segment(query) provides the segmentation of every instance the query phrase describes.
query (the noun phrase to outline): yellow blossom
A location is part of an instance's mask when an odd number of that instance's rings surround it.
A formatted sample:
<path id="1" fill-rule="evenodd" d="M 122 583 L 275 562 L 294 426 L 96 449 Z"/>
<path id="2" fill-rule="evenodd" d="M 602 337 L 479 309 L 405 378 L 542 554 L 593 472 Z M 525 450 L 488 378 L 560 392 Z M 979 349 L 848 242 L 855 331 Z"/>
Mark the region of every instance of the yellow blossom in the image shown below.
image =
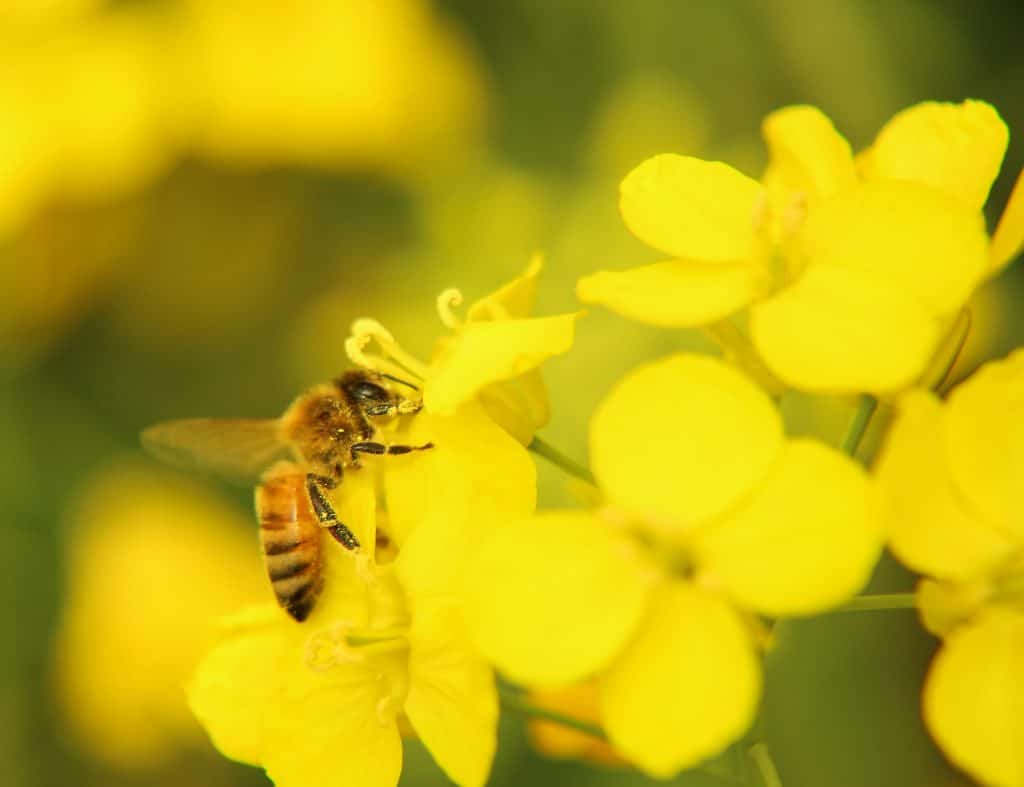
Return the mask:
<path id="1" fill-rule="evenodd" d="M 761 685 L 756 616 L 810 615 L 841 602 L 863 586 L 877 558 L 882 537 L 873 516 L 866 476 L 852 460 L 814 441 L 784 438 L 780 416 L 769 398 L 733 368 L 708 357 L 681 354 L 640 368 L 622 380 L 597 411 L 591 424 L 591 464 L 606 504 L 593 511 L 548 511 L 532 517 L 502 520 L 487 536 L 469 572 L 465 614 L 478 647 L 510 678 L 530 686 L 557 687 L 599 675 L 601 720 L 615 749 L 653 775 L 665 777 L 715 754 L 746 731 L 756 711 Z"/>
<path id="2" fill-rule="evenodd" d="M 343 782 L 367 787 L 396 785 L 402 764 L 401 731 L 411 727 L 451 779 L 462 787 L 482 787 L 487 778 L 495 750 L 498 706 L 492 671 L 474 652 L 463 633 L 450 596 L 439 590 L 429 564 L 423 564 L 417 550 L 403 551 L 394 563 L 382 565 L 369 558 L 357 558 L 328 542 L 324 592 L 307 622 L 298 625 L 274 606 L 248 608 L 230 619 L 218 644 L 206 655 L 189 688 L 189 703 L 221 752 L 236 760 L 262 766 L 278 787 L 328 787 Z"/>
<path id="3" fill-rule="evenodd" d="M 918 378 L 973 289 L 1008 263 L 1024 244 L 1024 189 L 1016 189 L 990 244 L 981 211 L 1009 139 L 1006 128 L 993 107 L 975 100 L 956 105 L 924 103 L 901 112 L 884 127 L 873 145 L 856 158 L 824 114 L 811 107 L 789 107 L 768 115 L 762 128 L 771 159 L 761 183 L 722 163 L 666 154 L 644 161 L 622 181 L 620 208 L 628 228 L 640 239 L 673 259 L 621 272 L 600 272 L 579 280 L 580 299 L 604 305 L 628 317 L 664 326 L 709 325 L 749 307 L 751 339 L 773 373 L 791 386 L 820 391 L 885 393 L 905 388 Z"/>
<path id="4" fill-rule="evenodd" d="M 1024 484 L 1024 353 L 1021 349 L 1003 360 L 988 364 L 954 390 L 946 403 L 927 391 L 910 392 L 900 399 L 897 417 L 878 464 L 877 475 L 885 494 L 884 510 L 892 550 L 910 567 L 926 575 L 918 588 L 918 603 L 924 624 L 944 641 L 925 683 L 923 705 L 925 722 L 941 748 L 953 762 L 983 783 L 1005 787 L 1024 785 L 1024 739 L 1019 721 L 1024 695 L 1016 676 L 1024 673 Z"/>
<path id="5" fill-rule="evenodd" d="M 198 662 L 219 617 L 241 604 L 269 597 L 248 517 L 175 477 L 127 464 L 108 468 L 90 483 L 66 522 L 69 548 L 68 594 L 55 646 L 56 689 L 63 713 L 74 735 L 91 754 L 121 768 L 141 768 L 162 764 L 183 747 L 199 745 L 202 733 L 189 713 L 180 687 Z"/>
<path id="6" fill-rule="evenodd" d="M 593 735 L 541 718 L 530 719 L 528 730 L 531 743 L 541 753 L 553 758 L 579 758 L 604 765 L 623 766 L 627 763 L 606 741 Z M 600 723 L 600 688 L 596 680 L 553 689 L 537 689 L 529 692 L 529 698 L 532 704 L 544 709 L 565 714 L 577 720 L 596 725 Z"/>
<path id="7" fill-rule="evenodd" d="M 452 415 L 466 402 L 477 398 L 491 417 L 524 444 L 528 444 L 535 431 L 546 423 L 549 417 L 548 401 L 538 367 L 547 359 L 567 352 L 572 346 L 578 312 L 547 317 L 531 317 L 542 262 L 539 256 L 532 259 L 523 274 L 470 306 L 463 321 L 453 310 L 462 303 L 462 294 L 454 288 L 439 294 L 437 304 L 442 323 L 453 332 L 439 341 L 429 366 L 413 358 L 400 348 L 388 332 L 372 321 L 357 321 L 348 344 L 350 356 L 358 363 L 422 382 L 425 413 Z M 374 338 L 391 358 L 372 357 L 363 353 L 363 347 Z"/>

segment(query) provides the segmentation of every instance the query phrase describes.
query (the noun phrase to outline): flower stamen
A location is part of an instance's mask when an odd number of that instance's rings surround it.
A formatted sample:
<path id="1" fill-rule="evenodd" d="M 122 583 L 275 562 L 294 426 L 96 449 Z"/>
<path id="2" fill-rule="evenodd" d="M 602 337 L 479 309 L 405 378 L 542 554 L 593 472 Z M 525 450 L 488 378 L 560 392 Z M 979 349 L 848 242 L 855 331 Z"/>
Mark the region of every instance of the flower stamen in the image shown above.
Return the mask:
<path id="1" fill-rule="evenodd" d="M 436 303 L 440 321 L 449 329 L 455 331 L 462 327 L 462 322 L 454 312 L 454 308 L 460 306 L 464 300 L 462 292 L 456 288 L 448 288 L 443 291 L 437 296 Z"/>
<path id="2" fill-rule="evenodd" d="M 354 365 L 364 368 L 398 377 L 406 377 L 411 375 L 421 381 L 427 376 L 427 367 L 403 349 L 386 328 L 377 321 L 369 318 L 361 318 L 352 323 L 351 334 L 345 341 L 346 353 Z M 367 353 L 367 348 L 372 341 L 376 341 L 383 354 Z"/>

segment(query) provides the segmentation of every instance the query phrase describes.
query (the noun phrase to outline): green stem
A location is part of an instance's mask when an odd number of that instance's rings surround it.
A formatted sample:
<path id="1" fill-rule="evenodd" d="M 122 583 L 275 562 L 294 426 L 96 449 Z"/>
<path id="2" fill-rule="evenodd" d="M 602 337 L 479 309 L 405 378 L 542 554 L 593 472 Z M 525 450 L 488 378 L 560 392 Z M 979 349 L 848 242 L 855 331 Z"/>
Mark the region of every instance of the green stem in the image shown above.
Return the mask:
<path id="1" fill-rule="evenodd" d="M 520 692 L 500 685 L 498 691 L 502 707 L 506 710 L 528 717 L 551 722 L 580 732 L 602 740 L 607 740 L 606 735 L 600 727 L 573 717 L 535 705 L 526 700 Z"/>
<path id="2" fill-rule="evenodd" d="M 782 783 L 767 746 L 763 743 L 755 743 L 748 751 L 749 756 L 752 758 L 759 772 L 764 787 L 782 787 Z"/>
<path id="3" fill-rule="evenodd" d="M 704 326 L 705 333 L 719 346 L 727 360 L 732 361 L 744 371 L 773 397 L 780 397 L 788 388 L 765 365 L 750 341 L 729 318 Z"/>
<path id="4" fill-rule="evenodd" d="M 882 594 L 859 596 L 853 598 L 841 605 L 828 611 L 833 612 L 846 612 L 913 609 L 916 605 L 916 598 L 914 593 L 896 593 L 892 594 Z"/>
<path id="5" fill-rule="evenodd" d="M 528 446 L 529 450 L 546 459 L 571 475 L 590 484 L 595 484 L 595 480 L 590 470 L 570 458 L 536 435 Z"/>
<path id="6" fill-rule="evenodd" d="M 841 450 L 849 456 L 854 456 L 866 431 L 870 421 L 878 405 L 878 399 L 865 393 L 860 398 L 857 408 L 851 420 L 841 444 Z"/>

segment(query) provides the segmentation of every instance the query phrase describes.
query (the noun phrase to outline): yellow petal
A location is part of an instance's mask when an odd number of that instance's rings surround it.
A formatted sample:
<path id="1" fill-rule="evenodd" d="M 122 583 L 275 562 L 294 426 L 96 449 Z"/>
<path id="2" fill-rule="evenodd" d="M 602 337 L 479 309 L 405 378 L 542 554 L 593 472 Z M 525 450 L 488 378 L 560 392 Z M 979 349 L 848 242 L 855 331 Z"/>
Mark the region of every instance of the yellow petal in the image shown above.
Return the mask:
<path id="1" fill-rule="evenodd" d="M 468 574 L 465 616 L 473 638 L 485 656 L 514 681 L 537 685 L 555 685 L 580 679 L 603 668 L 614 657 L 638 623 L 645 607 L 654 576 L 627 538 L 612 531 L 607 524 L 589 514 L 567 511 L 546 513 L 497 528 L 488 536 Z"/>
<path id="2" fill-rule="evenodd" d="M 732 261 L 746 259 L 752 250 L 754 239 L 754 211 L 761 192 L 761 184 L 725 164 L 664 153 L 649 159 L 630 172 L 621 184 L 620 210 L 628 229 L 642 241 L 671 256 L 710 261 Z"/>
<path id="3" fill-rule="evenodd" d="M 596 411 L 591 424 L 591 468 L 610 502 L 655 524 L 674 529 L 687 528 L 726 509 L 768 473 L 782 444 L 782 421 L 769 397 L 735 369 L 718 360 L 699 355 L 677 355 L 638 368 L 621 380 Z"/>
<path id="4" fill-rule="evenodd" d="M 798 240 L 800 254 L 810 266 L 835 266 L 860 272 L 906 294 L 915 296 L 936 315 L 950 315 L 961 307 L 988 270 L 988 246 L 981 212 L 969 209 L 954 197 L 937 189 L 911 182 L 879 181 L 848 189 L 823 202 L 810 213 Z"/>
<path id="5" fill-rule="evenodd" d="M 1018 540 L 1024 536 L 1024 397 L 1024 350 L 1018 350 L 1003 360 L 987 363 L 967 381 L 956 388 L 949 399 L 946 415 L 946 458 L 954 481 L 971 506 L 1009 536 Z"/>
<path id="6" fill-rule="evenodd" d="M 916 601 L 922 625 L 929 631 L 939 637 L 945 637 L 952 631 L 974 615 L 988 600 L 993 589 L 992 584 L 986 579 L 964 582 L 950 582 L 927 579 L 922 579 L 918 584 L 916 592 Z"/>
<path id="7" fill-rule="evenodd" d="M 540 369 L 533 369 L 515 378 L 498 383 L 494 383 L 483 388 L 478 395 L 479 400 L 490 417 L 524 446 L 529 445 L 536 431 L 548 423 L 550 416 L 550 406 L 546 389 Z"/>
<path id="8" fill-rule="evenodd" d="M 450 779 L 462 787 L 483 787 L 489 774 L 497 742 L 498 700 L 492 669 L 476 655 L 462 633 L 458 619 L 452 610 L 427 611 L 421 608 L 415 611 L 409 660 L 410 688 L 405 704 L 405 712 L 420 738 Z"/>
<path id="9" fill-rule="evenodd" d="M 851 186 L 857 181 L 857 175 L 849 144 L 835 129 L 830 120 L 817 108 L 809 106 L 794 106 L 775 111 L 766 117 L 761 128 L 768 148 L 770 163 L 766 179 L 788 192 L 798 192 L 810 198 L 826 196 Z"/>
<path id="10" fill-rule="evenodd" d="M 921 374 L 939 338 L 938 323 L 917 300 L 859 271 L 830 267 L 816 267 L 808 269 L 796 283 L 751 310 L 751 337 L 770 370 L 792 387 L 824 392 L 888 392 L 907 386 Z"/>
<path id="11" fill-rule="evenodd" d="M 1024 247 L 1024 170 L 1021 170 L 1009 199 L 1004 209 L 992 239 L 990 251 L 990 261 L 993 272 L 998 272 L 1015 258 Z"/>
<path id="12" fill-rule="evenodd" d="M 923 711 L 926 724 L 939 746 L 952 762 L 983 784 L 1016 787 L 1024 785 L 1024 683 L 1020 678 L 1024 673 L 1024 613 L 1004 608 L 991 608 L 980 615 L 977 620 L 954 631 L 947 639 L 932 664 L 923 692 Z"/>
<path id="13" fill-rule="evenodd" d="M 965 580 L 986 570 L 1001 561 L 1013 544 L 964 506 L 962 497 L 953 486 L 946 458 L 948 451 L 943 438 L 945 428 L 943 406 L 933 394 L 926 392 L 911 392 L 900 398 L 898 415 L 890 430 L 875 470 L 881 488 L 883 518 L 893 551 L 901 561 L 917 571 L 944 579 Z"/>
<path id="14" fill-rule="evenodd" d="M 526 318 L 532 314 L 537 288 L 537 280 L 543 268 L 543 256 L 537 253 L 531 259 L 523 273 L 494 292 L 478 300 L 468 309 L 467 319 L 472 322 L 492 320 Z"/>
<path id="15" fill-rule="evenodd" d="M 488 384 L 513 378 L 537 367 L 547 359 L 567 352 L 572 346 L 576 320 L 582 312 L 542 318 L 467 323 L 454 337 L 439 360 L 434 363 L 424 390 L 424 403 L 428 411 L 450 415 L 462 403 L 470 399 Z"/>
<path id="16" fill-rule="evenodd" d="M 772 474 L 758 487 L 752 499 L 724 519 L 695 534 L 699 572 L 708 581 L 723 585 L 728 594 L 742 605 L 770 616 L 810 614 L 832 607 L 859 591 L 868 580 L 882 548 L 882 533 L 870 495 L 869 480 L 859 465 L 839 452 L 811 440 L 787 441 Z"/>
<path id="17" fill-rule="evenodd" d="M 959 104 L 924 102 L 899 112 L 880 131 L 866 158 L 864 175 L 871 179 L 889 179 L 913 181 L 941 189 L 961 200 L 972 210 L 980 212 L 1001 165 L 1008 141 L 1008 129 L 996 110 L 985 102 L 969 100 Z"/>
<path id="18" fill-rule="evenodd" d="M 423 412 L 416 416 L 402 439 L 413 444 L 432 442 L 435 448 L 420 453 L 387 458 L 385 480 L 391 537 L 401 545 L 420 521 L 435 516 L 474 521 L 497 514 L 507 517 L 527 516 L 533 511 L 536 499 L 536 468 L 525 447 L 489 418 L 479 403 L 469 402 L 450 418 Z"/>
<path id="19" fill-rule="evenodd" d="M 616 748 L 643 770 L 659 778 L 669 777 L 720 751 L 743 734 L 755 716 L 761 689 L 761 671 L 750 636 L 740 620 L 725 602 L 681 583 L 672 583 L 656 593 L 649 612 L 633 640 L 604 676 L 601 694 L 601 706 L 605 729 Z"/>
<path id="20" fill-rule="evenodd" d="M 255 765 L 262 764 L 267 751 L 275 744 L 268 732 L 269 715 L 282 705 L 282 682 L 287 680 L 286 663 L 293 641 L 287 626 L 276 608 L 268 606 L 250 608 L 232 619 L 222 640 L 210 650 L 197 669 L 188 689 L 188 700 L 190 707 L 220 752 L 231 759 Z"/>
<path id="21" fill-rule="evenodd" d="M 683 327 L 700 325 L 723 318 L 741 309 L 753 300 L 758 289 L 759 279 L 756 267 L 741 261 L 712 263 L 686 260 L 674 260 L 621 271 L 602 271 L 580 279 L 577 285 L 577 295 L 582 302 L 599 304 L 627 318 L 665 327 Z"/>
<path id="22" fill-rule="evenodd" d="M 313 671 L 304 665 L 301 649 L 292 661 L 283 665 L 286 690 L 281 702 L 264 711 L 272 726 L 262 764 L 276 787 L 336 787 L 343 770 L 345 783 L 370 787 L 395 787 L 401 770 L 402 746 L 396 720 L 381 712 L 382 701 L 387 699 L 388 681 L 374 669 L 362 664 L 341 664 L 322 672 Z"/>

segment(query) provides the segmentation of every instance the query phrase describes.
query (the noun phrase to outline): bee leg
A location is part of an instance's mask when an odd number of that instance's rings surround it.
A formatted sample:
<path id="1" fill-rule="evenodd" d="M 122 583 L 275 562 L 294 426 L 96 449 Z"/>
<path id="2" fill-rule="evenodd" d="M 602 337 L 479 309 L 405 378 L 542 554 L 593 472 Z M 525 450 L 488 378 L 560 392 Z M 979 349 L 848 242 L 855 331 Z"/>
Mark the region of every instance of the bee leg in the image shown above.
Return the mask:
<path id="1" fill-rule="evenodd" d="M 322 487 L 331 488 L 335 485 L 333 481 L 313 474 L 308 474 L 306 486 L 310 502 L 321 526 L 328 530 L 332 537 L 348 550 L 354 551 L 360 547 L 360 543 L 353 532 L 343 523 L 339 521 L 333 508 L 323 491 Z"/>
<path id="2" fill-rule="evenodd" d="M 397 455 L 406 454 L 416 451 L 425 450 L 433 448 L 433 443 L 428 442 L 422 445 L 416 446 L 397 444 L 386 444 L 368 441 L 355 443 L 351 447 L 351 455 L 353 463 L 358 464 L 358 454 L 362 453 L 374 455 Z"/>
<path id="3" fill-rule="evenodd" d="M 363 411 L 366 415 L 374 417 L 413 414 L 418 412 L 422 409 L 423 404 L 421 399 L 402 399 L 397 404 L 393 402 L 383 402 L 366 405 Z"/>

